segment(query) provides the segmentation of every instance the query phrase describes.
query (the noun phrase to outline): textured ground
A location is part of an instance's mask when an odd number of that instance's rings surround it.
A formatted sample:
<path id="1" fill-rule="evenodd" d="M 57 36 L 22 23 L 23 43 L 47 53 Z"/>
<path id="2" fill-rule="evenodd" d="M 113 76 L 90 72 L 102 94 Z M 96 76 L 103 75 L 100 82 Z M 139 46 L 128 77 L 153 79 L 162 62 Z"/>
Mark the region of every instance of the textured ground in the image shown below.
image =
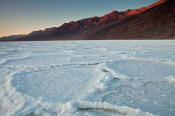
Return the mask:
<path id="1" fill-rule="evenodd" d="M 175 45 L 175 41 L 59 41 L 57 42 L 8 42 L 0 43 L 0 114 L 3 116 L 83 116 L 81 115 L 90 116 L 152 116 L 156 115 L 165 116 L 175 116 Z"/>

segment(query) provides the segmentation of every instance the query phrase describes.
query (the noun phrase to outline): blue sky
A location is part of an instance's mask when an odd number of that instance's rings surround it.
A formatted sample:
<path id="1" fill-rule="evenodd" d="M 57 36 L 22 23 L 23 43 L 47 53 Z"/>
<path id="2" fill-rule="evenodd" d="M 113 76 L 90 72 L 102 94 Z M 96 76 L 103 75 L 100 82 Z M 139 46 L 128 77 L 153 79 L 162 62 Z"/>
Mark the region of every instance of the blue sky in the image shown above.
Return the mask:
<path id="1" fill-rule="evenodd" d="M 0 0 L 0 36 L 4 36 L 8 35 L 19 34 L 29 33 L 29 32 L 46 28 L 51 27 L 55 27 L 59 26 L 65 22 L 73 21 L 93 16 L 101 16 L 114 10 L 122 11 L 127 9 L 131 9 L 138 8 L 144 6 L 146 6 L 155 2 L 159 0 Z"/>

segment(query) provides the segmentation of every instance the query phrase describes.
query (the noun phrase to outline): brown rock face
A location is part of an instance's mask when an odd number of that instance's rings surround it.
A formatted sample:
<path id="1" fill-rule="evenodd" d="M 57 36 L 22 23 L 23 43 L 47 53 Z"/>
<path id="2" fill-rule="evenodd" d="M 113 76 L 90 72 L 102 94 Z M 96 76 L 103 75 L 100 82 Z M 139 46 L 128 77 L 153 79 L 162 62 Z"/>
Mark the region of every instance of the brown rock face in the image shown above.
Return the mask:
<path id="1" fill-rule="evenodd" d="M 175 38 L 175 1 L 173 0 L 169 0 L 167 1 L 161 1 L 154 4 L 150 6 L 148 6 L 149 9 L 145 11 L 140 14 L 131 16 L 119 21 L 117 21 L 104 27 L 93 32 L 94 33 L 89 33 L 87 38 L 90 39 L 168 39 Z"/>

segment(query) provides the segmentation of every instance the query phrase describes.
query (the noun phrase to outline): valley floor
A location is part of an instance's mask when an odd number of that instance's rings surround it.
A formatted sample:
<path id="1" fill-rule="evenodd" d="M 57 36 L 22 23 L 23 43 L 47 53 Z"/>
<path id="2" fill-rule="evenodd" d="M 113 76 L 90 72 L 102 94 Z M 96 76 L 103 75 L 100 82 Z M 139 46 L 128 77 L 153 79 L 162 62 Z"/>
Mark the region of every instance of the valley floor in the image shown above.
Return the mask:
<path id="1" fill-rule="evenodd" d="M 147 40 L 116 41 L 112 40 L 110 41 L 63 41 L 14 42 L 6 42 L 0 43 L 0 112 L 1 116 L 174 116 L 175 114 L 175 41 L 159 41 Z"/>

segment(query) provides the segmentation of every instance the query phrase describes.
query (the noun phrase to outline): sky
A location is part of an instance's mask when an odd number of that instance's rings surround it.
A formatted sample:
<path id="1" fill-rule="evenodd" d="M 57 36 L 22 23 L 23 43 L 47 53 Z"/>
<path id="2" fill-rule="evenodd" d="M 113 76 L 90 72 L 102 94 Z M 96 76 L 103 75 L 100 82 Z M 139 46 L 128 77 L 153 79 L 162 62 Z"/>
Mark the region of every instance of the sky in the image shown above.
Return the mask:
<path id="1" fill-rule="evenodd" d="M 110 12 L 114 10 L 121 11 L 128 9 L 135 9 L 144 6 L 146 6 L 155 2 L 159 0 L 0 0 L 0 37 L 3 36 L 13 35 L 20 34 L 26 34 L 33 31 L 40 30 L 51 27 L 57 27 L 61 25 L 66 22 L 75 21 L 84 18 L 86 18 L 94 16 L 101 16 Z"/>

